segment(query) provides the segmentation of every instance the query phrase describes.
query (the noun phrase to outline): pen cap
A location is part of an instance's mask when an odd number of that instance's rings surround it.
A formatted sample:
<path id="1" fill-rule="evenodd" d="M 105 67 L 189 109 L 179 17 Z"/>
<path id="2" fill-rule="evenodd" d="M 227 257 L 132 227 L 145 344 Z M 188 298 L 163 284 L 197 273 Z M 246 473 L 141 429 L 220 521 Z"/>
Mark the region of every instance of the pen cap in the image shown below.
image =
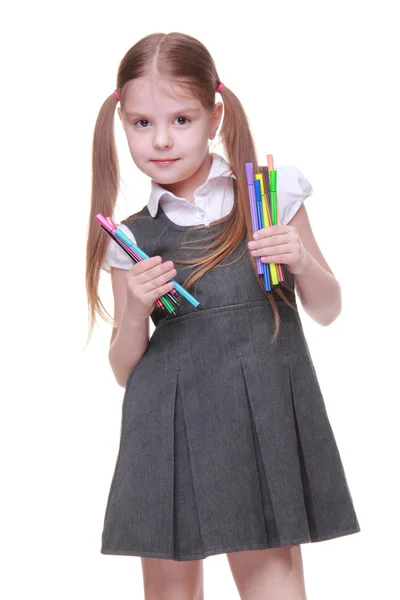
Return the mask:
<path id="1" fill-rule="evenodd" d="M 250 161 L 249 163 L 245 163 L 246 172 L 247 180 L 248 185 L 253 185 L 254 178 L 254 174 L 253 165 Z"/>
<path id="2" fill-rule="evenodd" d="M 273 155 L 271 154 L 267 154 L 267 163 L 269 171 L 274 170 L 274 162 Z"/>
<path id="3" fill-rule="evenodd" d="M 275 170 L 270 170 L 269 174 L 270 176 L 270 182 L 271 192 L 275 192 L 278 190 L 276 189 L 277 183 L 277 171 Z"/>
<path id="4" fill-rule="evenodd" d="M 106 217 L 106 219 L 108 222 L 111 228 L 114 230 L 117 228 L 116 224 L 114 222 L 111 217 Z"/>
<path id="5" fill-rule="evenodd" d="M 256 201 L 261 202 L 261 197 L 262 199 L 261 192 L 261 185 L 260 180 L 261 179 L 258 178 L 254 179 L 254 185 L 255 191 Z"/>
<path id="6" fill-rule="evenodd" d="M 264 180 L 262 173 L 260 173 L 255 175 L 255 179 L 260 181 L 261 190 L 261 194 L 264 195 L 265 195 Z"/>
<path id="7" fill-rule="evenodd" d="M 103 227 L 109 231 L 113 230 L 106 218 L 100 213 L 96 215 L 96 219 Z"/>

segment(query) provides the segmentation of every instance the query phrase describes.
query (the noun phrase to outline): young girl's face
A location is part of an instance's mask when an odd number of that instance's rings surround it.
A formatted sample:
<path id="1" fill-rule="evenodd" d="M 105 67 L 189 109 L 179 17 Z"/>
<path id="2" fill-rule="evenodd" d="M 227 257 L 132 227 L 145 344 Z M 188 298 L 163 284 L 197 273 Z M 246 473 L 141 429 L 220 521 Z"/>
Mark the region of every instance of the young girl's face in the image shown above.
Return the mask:
<path id="1" fill-rule="evenodd" d="M 212 111 L 207 110 L 200 101 L 178 86 L 171 80 L 155 78 L 150 74 L 127 83 L 122 111 L 117 109 L 123 124 L 133 161 L 139 169 L 161 185 L 166 185 L 186 181 L 195 175 L 203 167 L 208 156 L 208 140 L 214 138 L 222 115 L 222 104 L 218 103 Z"/>

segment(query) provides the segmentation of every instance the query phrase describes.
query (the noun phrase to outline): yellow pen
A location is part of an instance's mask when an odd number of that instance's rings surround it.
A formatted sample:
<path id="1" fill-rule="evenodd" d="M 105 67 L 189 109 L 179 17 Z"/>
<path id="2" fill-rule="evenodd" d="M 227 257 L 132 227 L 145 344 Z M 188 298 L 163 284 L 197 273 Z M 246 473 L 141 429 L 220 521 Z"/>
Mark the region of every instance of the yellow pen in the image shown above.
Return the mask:
<path id="1" fill-rule="evenodd" d="M 263 217 L 264 223 L 267 227 L 271 225 L 267 208 L 266 201 L 266 197 L 264 183 L 264 179 L 262 174 L 256 174 L 255 177 L 260 180 L 261 194 L 261 198 Z M 276 264 L 272 263 L 269 263 L 270 270 L 271 274 L 272 284 L 275 288 L 279 286 L 279 280 L 277 268 Z"/>

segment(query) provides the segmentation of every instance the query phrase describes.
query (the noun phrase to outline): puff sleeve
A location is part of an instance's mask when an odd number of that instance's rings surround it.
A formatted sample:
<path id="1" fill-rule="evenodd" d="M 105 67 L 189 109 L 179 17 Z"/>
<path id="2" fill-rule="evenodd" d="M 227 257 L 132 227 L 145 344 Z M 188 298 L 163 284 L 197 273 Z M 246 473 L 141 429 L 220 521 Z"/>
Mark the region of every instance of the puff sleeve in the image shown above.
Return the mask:
<path id="1" fill-rule="evenodd" d="M 279 209 L 282 224 L 288 224 L 300 207 L 306 198 L 313 194 L 313 189 L 310 183 L 299 169 L 291 165 L 277 167 L 277 186 Z"/>
<path id="2" fill-rule="evenodd" d="M 105 258 L 102 267 L 102 269 L 109 273 L 111 272 L 111 267 L 115 267 L 128 270 L 132 268 L 133 264 L 132 260 L 129 257 L 122 249 L 113 239 L 109 238 L 109 243 L 106 252 Z M 127 226 L 123 224 L 119 224 L 118 228 L 129 237 L 132 242 L 136 244 L 135 238 L 131 231 Z"/>

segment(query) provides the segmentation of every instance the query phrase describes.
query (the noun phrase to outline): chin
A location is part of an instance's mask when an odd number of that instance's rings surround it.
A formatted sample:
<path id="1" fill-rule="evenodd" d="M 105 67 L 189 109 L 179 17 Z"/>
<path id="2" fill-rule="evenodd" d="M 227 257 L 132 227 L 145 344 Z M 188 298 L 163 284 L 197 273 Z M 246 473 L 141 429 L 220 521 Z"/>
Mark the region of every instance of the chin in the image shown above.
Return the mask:
<path id="1" fill-rule="evenodd" d="M 159 168 L 155 167 L 150 170 L 152 171 L 147 173 L 150 177 L 161 185 L 166 184 L 171 184 L 179 182 L 189 178 L 193 173 L 190 171 L 183 171 L 179 169 L 174 170 L 167 168 Z"/>

